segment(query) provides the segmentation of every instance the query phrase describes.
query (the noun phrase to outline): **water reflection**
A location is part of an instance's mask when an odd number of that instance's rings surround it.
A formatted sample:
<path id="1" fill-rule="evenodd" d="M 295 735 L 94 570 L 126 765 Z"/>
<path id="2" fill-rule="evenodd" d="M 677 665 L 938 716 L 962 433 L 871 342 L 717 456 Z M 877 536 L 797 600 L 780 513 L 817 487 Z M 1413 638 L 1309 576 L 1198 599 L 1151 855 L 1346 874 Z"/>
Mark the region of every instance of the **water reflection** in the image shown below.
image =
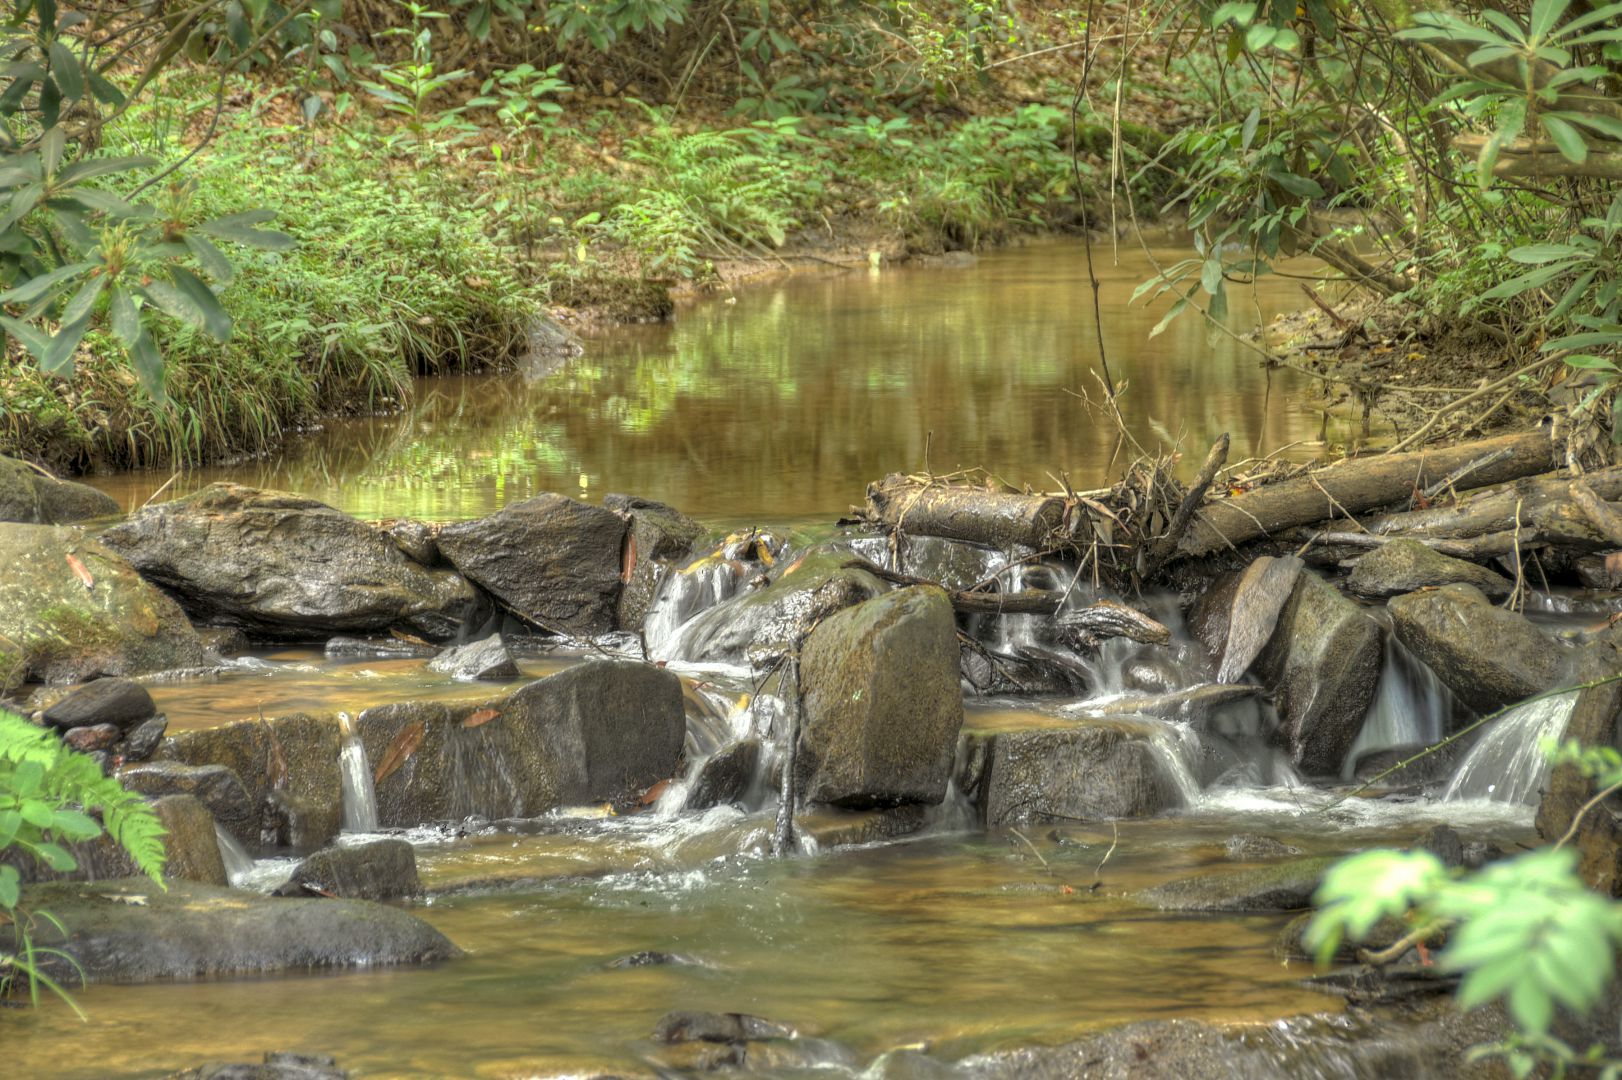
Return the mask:
<path id="1" fill-rule="evenodd" d="M 861 501 L 865 483 L 895 469 L 986 467 L 1013 481 L 1051 488 L 1062 469 L 1079 488 L 1111 479 L 1117 432 L 1092 414 L 1076 393 L 1097 393 L 1096 349 L 1083 248 L 1073 239 L 989 254 L 969 268 L 888 270 L 792 280 L 683 308 L 673 326 L 625 328 L 593 341 L 587 355 L 533 382 L 513 374 L 423 381 L 412 410 L 395 416 L 338 422 L 295 442 L 274 459 L 196 471 L 175 486 L 181 492 L 219 478 L 301 491 L 365 517 L 469 518 L 544 490 L 592 497 L 620 490 L 662 499 L 710 521 L 826 519 Z M 1140 250 L 1123 247 L 1118 266 L 1101 257 L 1106 343 L 1116 381 L 1129 384 L 1122 408 L 1136 436 L 1147 445 L 1182 436 L 1196 461 L 1217 433 L 1233 432 L 1236 458 L 1307 440 L 1295 453 L 1312 455 L 1324 418 L 1310 379 L 1260 367 L 1255 353 L 1187 318 L 1149 339 L 1164 306 L 1129 305 L 1131 291 L 1152 272 Z M 1301 304 L 1297 284 L 1277 278 L 1263 283 L 1252 302 L 1234 302 L 1237 331 Z M 97 481 L 127 505 L 140 505 L 169 475 L 126 474 Z"/>

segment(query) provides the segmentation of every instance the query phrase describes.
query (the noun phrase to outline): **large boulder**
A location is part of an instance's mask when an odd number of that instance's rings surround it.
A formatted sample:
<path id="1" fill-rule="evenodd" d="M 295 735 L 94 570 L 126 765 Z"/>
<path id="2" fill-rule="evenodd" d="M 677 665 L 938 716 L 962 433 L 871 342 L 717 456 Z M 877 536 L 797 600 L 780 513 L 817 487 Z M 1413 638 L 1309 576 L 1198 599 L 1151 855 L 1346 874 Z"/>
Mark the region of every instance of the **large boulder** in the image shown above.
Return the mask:
<path id="1" fill-rule="evenodd" d="M 811 628 L 832 614 L 884 593 L 888 587 L 871 573 L 844 565 L 852 559 L 848 551 L 824 549 L 811 552 L 773 571 L 767 584 L 696 615 L 665 648 L 671 658 L 697 663 L 741 663 L 783 653 L 805 639 Z"/>
<path id="2" fill-rule="evenodd" d="M 617 621 L 620 629 L 636 632 L 642 628 L 662 573 L 672 564 L 690 556 L 696 544 L 707 532 L 704 526 L 664 503 L 625 495 L 611 494 L 604 497 L 603 506 L 628 518 L 628 524 L 622 567 L 623 586 L 618 601 Z"/>
<path id="3" fill-rule="evenodd" d="M 362 844 L 328 847 L 304 859 L 293 870 L 287 883 L 276 890 L 278 896 L 320 895 L 350 899 L 385 900 L 421 895 L 422 889 L 412 846 L 402 839 L 383 839 Z"/>
<path id="4" fill-rule="evenodd" d="M 55 479 L 16 459 L 0 456 L 0 522 L 59 525 L 120 514 L 121 508 L 115 499 L 87 485 Z"/>
<path id="5" fill-rule="evenodd" d="M 608 661 L 584 663 L 529 684 L 507 697 L 485 705 L 395 704 L 365 710 L 355 724 L 373 768 L 384 772 L 375 785 L 380 826 L 409 826 L 432 821 L 458 821 L 474 815 L 495 818 L 535 816 L 561 805 L 618 802 L 676 774 L 685 735 L 686 719 L 680 681 L 673 673 L 642 663 Z"/>
<path id="6" fill-rule="evenodd" d="M 966 736 L 959 787 L 970 795 L 989 828 L 1035 821 L 1088 821 L 1151 816 L 1181 804 L 1180 790 L 1160 761 L 1143 727 L 1126 721 L 1086 720 L 1062 727 L 1043 727 Z"/>
<path id="7" fill-rule="evenodd" d="M 230 884 L 220 847 L 214 818 L 200 800 L 188 795 L 168 795 L 155 800 L 153 807 L 165 830 L 164 843 L 166 854 L 164 875 L 167 881 L 187 881 L 224 887 Z"/>
<path id="8" fill-rule="evenodd" d="M 1310 774 L 1336 774 L 1356 739 L 1374 697 L 1382 667 L 1383 643 L 1380 627 L 1359 605 L 1349 600 L 1315 573 L 1301 572 L 1280 614 L 1276 629 L 1256 659 L 1252 669 L 1273 692 L 1288 753 L 1297 766 Z"/>
<path id="9" fill-rule="evenodd" d="M 31 908 L 50 911 L 67 931 L 42 923 L 34 931 L 34 946 L 60 948 L 89 981 L 137 982 L 328 968 L 368 967 L 437 961 L 457 957 L 461 952 L 432 926 L 403 910 L 367 901 L 318 898 L 279 898 L 195 883 L 173 883 L 163 892 L 147 879 L 120 879 L 89 888 L 77 883 L 51 883 L 26 887 L 23 901 Z M 45 961 L 55 975 L 66 975 L 70 961 L 51 957 Z M 0 927 L 0 951 L 13 948 L 9 928 Z"/>
<path id="10" fill-rule="evenodd" d="M 193 766 L 224 765 L 240 779 L 253 806 L 259 811 L 257 824 L 242 825 L 234 816 L 221 821 L 233 835 L 248 845 L 283 843 L 302 848 L 320 847 L 338 833 L 341 824 L 340 733 L 337 721 L 301 714 L 263 720 L 246 720 L 214 728 L 181 732 L 167 740 L 162 751 L 167 758 Z"/>
<path id="11" fill-rule="evenodd" d="M 1513 585 L 1501 575 L 1483 566 L 1444 555 L 1414 538 L 1400 538 L 1384 544 L 1358 559 L 1347 581 L 1349 590 L 1364 597 L 1384 599 L 1428 588 L 1461 583 L 1475 586 L 1491 599 L 1500 600 L 1509 595 Z"/>
<path id="12" fill-rule="evenodd" d="M 261 809 L 238 774 L 231 768 L 222 764 L 187 765 L 174 761 L 156 761 L 125 767 L 117 776 L 126 789 L 154 798 L 185 795 L 197 799 L 224 829 L 244 844 L 259 844 Z"/>
<path id="13" fill-rule="evenodd" d="M 1282 612 L 1293 596 L 1305 564 L 1295 556 L 1274 557 L 1266 556 L 1254 560 L 1244 571 L 1224 577 L 1202 595 L 1190 611 L 1189 628 L 1203 644 L 1216 667 L 1217 681 L 1234 684 L 1244 676 L 1276 632 Z"/>
<path id="14" fill-rule="evenodd" d="M 1522 615 L 1493 605 L 1481 591 L 1468 584 L 1455 584 L 1393 598 L 1388 604 L 1397 638 L 1435 671 L 1437 675 L 1464 703 L 1481 712 L 1487 712 L 1556 686 L 1569 655 L 1554 638 Z"/>
<path id="15" fill-rule="evenodd" d="M 143 575 L 172 592 L 196 619 L 241 629 L 257 638 L 316 639 L 338 634 L 401 630 L 434 640 L 450 639 L 482 613 L 477 591 L 453 571 L 428 569 L 407 557 L 387 534 L 315 500 L 298 495 L 216 483 L 189 497 L 145 509 L 102 535 L 108 546 L 124 554 Z"/>
<path id="16" fill-rule="evenodd" d="M 514 615 L 546 631 L 588 635 L 614 630 L 627 525 L 625 519 L 611 511 L 552 494 L 543 494 L 507 507 L 487 517 L 443 527 L 438 536 L 439 553 L 469 579 L 483 588 Z"/>
<path id="17" fill-rule="evenodd" d="M 808 637 L 802 652 L 799 677 L 804 696 L 796 761 L 797 787 L 807 801 L 857 809 L 912 803 L 940 803 L 950 780 L 955 744 L 963 720 L 955 615 L 946 593 L 936 586 L 914 586 L 886 594 L 825 618 Z"/>
<path id="18" fill-rule="evenodd" d="M 0 589 L 0 694 L 32 679 L 54 684 L 81 682 L 100 676 L 134 675 L 203 665 L 205 657 L 198 636 L 178 604 L 142 578 L 124 558 L 75 528 L 0 523 L 0 566 L 5 566 L 5 583 Z"/>

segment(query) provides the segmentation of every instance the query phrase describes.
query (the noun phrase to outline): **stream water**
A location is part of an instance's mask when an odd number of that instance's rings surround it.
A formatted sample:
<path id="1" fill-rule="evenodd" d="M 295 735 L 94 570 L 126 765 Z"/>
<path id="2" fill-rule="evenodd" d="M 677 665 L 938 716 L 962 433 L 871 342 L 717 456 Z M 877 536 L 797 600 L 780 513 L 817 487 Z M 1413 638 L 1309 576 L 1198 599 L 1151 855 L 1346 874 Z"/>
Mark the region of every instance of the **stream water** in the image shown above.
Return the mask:
<path id="1" fill-rule="evenodd" d="M 1135 890 L 1229 861 L 1224 843 L 1237 833 L 1261 833 L 1315 854 L 1413 842 L 1442 820 L 1508 846 L 1528 836 L 1529 808 L 1472 787 L 1457 801 L 1348 799 L 1304 786 L 1242 729 L 1201 736 L 1187 725 L 1132 715 L 1184 798 L 1180 811 L 1152 820 L 980 832 L 954 803 L 933 812 L 922 833 L 902 842 L 840 846 L 841 833 L 808 822 L 806 855 L 769 859 L 773 796 L 759 784 L 748 808 L 679 812 L 670 799 L 631 817 L 561 812 L 531 823 L 411 832 L 429 899 L 415 909 L 470 954 L 440 967 L 81 990 L 90 1023 L 63 1036 L 67 1012 L 55 1003 L 5 1016 L 0 1035 L 12 1076 L 147 1076 L 211 1060 L 256 1060 L 265 1049 L 319 1049 L 365 1077 L 654 1075 L 653 1023 L 669 1009 L 743 1011 L 794 1024 L 810 1037 L 768 1073 L 905 1078 L 936 1075 L 897 1050 L 922 1047 L 938 1063 L 997 1048 L 1056 1043 L 1117 1022 L 1169 1017 L 1260 1021 L 1336 1005 L 1302 986 L 1305 967 L 1281 963 L 1271 947 L 1287 916 L 1193 917 L 1158 913 L 1131 901 Z M 1080 248 L 1056 243 L 988 255 L 971 268 L 850 274 L 784 283 L 685 309 L 674 326 L 618 332 L 544 378 L 473 377 L 427 384 L 406 415 L 331 424 L 273 460 L 195 472 L 176 482 L 181 491 L 221 478 L 306 492 L 364 517 L 466 518 L 545 489 L 592 497 L 614 489 L 662 499 L 712 524 L 822 525 L 861 499 L 864 483 L 896 468 L 982 466 L 1048 487 L 1047 471 L 1063 468 L 1078 487 L 1107 479 L 1116 436 L 1067 391 L 1094 391 L 1092 331 Z M 1247 351 L 1186 321 L 1148 340 L 1159 312 L 1125 305 L 1147 268 L 1140 256 L 1106 269 L 1106 338 L 1129 422 L 1142 440 L 1181 435 L 1195 448 L 1231 430 L 1238 456 L 1281 449 L 1316 454 L 1325 413 L 1300 378 L 1261 370 Z M 176 730 L 293 711 L 339 712 L 399 700 L 488 698 L 503 690 L 431 676 L 421 660 L 330 660 L 311 649 L 256 653 L 210 680 L 161 684 L 152 691 Z M 706 667 L 697 688 L 687 650 L 706 622 L 725 615 L 731 584 L 697 577 L 662 594 L 647 633 L 651 650 L 689 678 L 689 754 L 697 757 L 770 718 L 767 699 L 736 709 L 748 680 Z M 1119 706 L 1135 646 L 1113 643 L 1087 662 L 1091 692 L 1076 699 L 971 701 L 966 731 L 1060 727 Z M 1388 671 L 1358 750 L 1402 745 L 1439 729 L 1451 704 L 1412 657 L 1387 653 Z M 350 739 L 344 749 L 346 841 L 366 836 L 376 821 L 363 749 Z M 143 502 L 167 477 L 131 475 L 99 481 L 131 506 Z M 248 865 L 240 848 L 227 852 L 234 880 L 274 885 L 279 864 Z M 1296 285 L 1278 280 L 1257 293 L 1261 316 L 1295 306 Z M 1028 630 L 1010 619 L 979 631 L 992 647 L 1018 647 Z M 1177 686 L 1201 682 L 1185 641 L 1167 663 Z M 542 677 L 584 657 L 565 653 L 524 661 L 525 678 Z M 645 950 L 675 955 L 674 964 L 615 964 Z M 1564 721 L 1547 710 L 1524 722 L 1544 732 Z M 1476 777 L 1528 764 L 1475 762 Z"/>

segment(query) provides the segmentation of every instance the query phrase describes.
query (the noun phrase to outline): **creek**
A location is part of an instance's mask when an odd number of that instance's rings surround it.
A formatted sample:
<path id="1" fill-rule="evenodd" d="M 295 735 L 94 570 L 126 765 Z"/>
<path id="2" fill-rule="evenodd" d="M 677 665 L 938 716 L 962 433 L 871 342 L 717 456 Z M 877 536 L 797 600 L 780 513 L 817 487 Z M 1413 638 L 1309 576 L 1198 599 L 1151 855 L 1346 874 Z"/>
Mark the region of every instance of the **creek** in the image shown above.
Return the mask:
<path id="1" fill-rule="evenodd" d="M 1274 954 L 1287 914 L 1200 916 L 1154 911 L 1135 892 L 1199 870 L 1244 866 L 1227 849 L 1235 834 L 1262 834 L 1309 855 L 1414 843 L 1441 821 L 1507 847 L 1528 839 L 1537 762 L 1465 759 L 1452 798 L 1354 798 L 1302 783 L 1245 719 L 1204 729 L 1125 711 L 1124 672 L 1147 648 L 1116 641 L 1088 660 L 1087 694 L 970 699 L 963 731 L 988 734 L 1071 727 L 1078 716 L 1115 716 L 1148 742 L 1182 805 L 1153 819 L 980 830 L 957 791 L 903 840 L 806 819 L 797 858 L 769 858 L 775 800 L 764 760 L 741 806 L 680 810 L 684 781 L 639 814 L 580 807 L 531 820 L 409 830 L 429 898 L 414 909 L 470 955 L 436 967 L 123 987 L 92 984 L 77 995 L 92 1021 L 64 1038 L 59 1004 L 5 1017 L 5 1055 L 16 1076 L 156 1075 L 207 1060 L 253 1060 L 270 1048 L 321 1050 L 363 1076 L 648 1075 L 654 1021 L 673 1008 L 748 1012 L 796 1025 L 807 1037 L 767 1074 L 935 1076 L 903 1049 L 945 1064 L 980 1052 L 1064 1041 L 1113 1024 L 1159 1017 L 1258 1022 L 1339 1005 L 1302 985 L 1310 967 Z M 671 503 L 710 525 L 768 524 L 800 546 L 822 542 L 868 481 L 895 469 L 978 467 L 1046 488 L 1061 467 L 1078 488 L 1106 481 L 1119 466 L 1115 433 L 1070 392 L 1096 392 L 1084 256 L 1073 242 L 997 252 L 968 267 L 796 279 L 683 309 L 674 326 L 617 330 L 544 376 L 502 375 L 428 381 L 404 414 L 329 423 L 276 457 L 187 473 L 168 495 L 221 479 L 300 491 L 364 518 L 468 519 L 545 490 L 587 498 L 622 490 Z M 1106 337 L 1128 424 L 1142 441 L 1180 436 L 1193 448 L 1231 431 L 1237 458 L 1280 449 L 1311 458 L 1337 423 L 1301 376 L 1262 370 L 1251 352 L 1186 320 L 1149 339 L 1162 311 L 1126 303 L 1148 265 L 1125 250 L 1119 267 L 1103 260 Z M 313 648 L 254 652 L 211 679 L 151 687 L 174 732 L 299 711 L 349 713 L 400 700 L 487 701 L 501 688 L 429 674 L 423 660 L 329 659 Z M 770 724 L 775 703 L 738 663 L 695 663 L 692 642 L 735 615 L 736 588 L 695 575 L 666 577 L 648 628 L 649 650 L 685 678 L 690 759 Z M 1385 676 L 1353 755 L 1431 738 L 1454 706 L 1422 663 L 1388 646 Z M 348 843 L 377 821 L 363 747 L 349 738 L 342 751 Z M 1297 306 L 1294 281 L 1269 281 L 1233 327 Z M 140 506 L 167 478 L 130 473 L 97 481 L 127 505 Z M 239 846 L 228 853 L 235 881 L 271 886 L 289 861 L 247 862 Z M 1189 639 L 1177 625 L 1167 689 L 1198 688 Z M 525 680 L 592 660 L 580 649 L 520 657 Z M 1021 644 L 1022 622 L 992 619 L 976 633 L 998 649 Z M 1546 731 L 1564 721 L 1545 708 L 1522 724 Z M 621 963 L 641 953 L 669 954 L 664 964 Z"/>

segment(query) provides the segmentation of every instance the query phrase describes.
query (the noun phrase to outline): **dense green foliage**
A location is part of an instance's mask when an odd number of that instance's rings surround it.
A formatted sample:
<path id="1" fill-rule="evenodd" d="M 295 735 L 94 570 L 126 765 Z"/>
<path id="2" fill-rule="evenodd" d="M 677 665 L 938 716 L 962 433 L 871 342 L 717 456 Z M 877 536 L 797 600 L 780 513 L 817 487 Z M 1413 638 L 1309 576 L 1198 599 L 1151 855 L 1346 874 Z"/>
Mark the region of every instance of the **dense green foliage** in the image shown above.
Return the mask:
<path id="1" fill-rule="evenodd" d="M 1281 257 L 1312 251 L 1354 283 L 1399 301 L 1437 324 L 1478 326 L 1522 358 L 1562 359 L 1599 376 L 1573 411 L 1580 420 L 1605 423 L 1597 407 L 1612 398 L 1622 334 L 1622 266 L 1616 259 L 1622 200 L 1622 4 L 1586 5 L 1563 0 L 1471 5 L 1460 11 L 1413 11 L 1402 5 L 1260 2 L 1162 5 L 1163 29 L 1194 43 L 1183 58 L 1208 99 L 1209 117 L 1173 140 L 1191 161 L 1183 191 L 1200 241 L 1199 256 L 1172 267 L 1151 288 L 1176 294 L 1178 308 L 1225 310 L 1229 285 L 1272 272 Z"/>
<path id="2" fill-rule="evenodd" d="M 161 889 L 165 859 L 162 824 L 147 803 L 104 774 L 97 760 L 67 749 L 54 732 L 36 726 L 8 712 L 0 711 L 0 855 L 17 854 L 60 873 L 75 870 L 78 861 L 65 844 L 95 840 L 106 833 Z M 9 926 L 14 953 L 0 953 L 0 996 L 21 981 L 36 998 L 41 985 L 62 994 L 61 989 L 38 968 L 30 931 L 33 921 L 49 915 L 21 909 L 20 872 L 12 860 L 0 862 L 0 925 Z"/>

